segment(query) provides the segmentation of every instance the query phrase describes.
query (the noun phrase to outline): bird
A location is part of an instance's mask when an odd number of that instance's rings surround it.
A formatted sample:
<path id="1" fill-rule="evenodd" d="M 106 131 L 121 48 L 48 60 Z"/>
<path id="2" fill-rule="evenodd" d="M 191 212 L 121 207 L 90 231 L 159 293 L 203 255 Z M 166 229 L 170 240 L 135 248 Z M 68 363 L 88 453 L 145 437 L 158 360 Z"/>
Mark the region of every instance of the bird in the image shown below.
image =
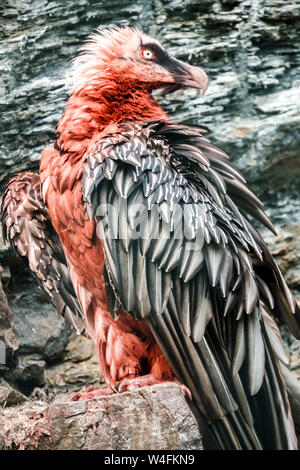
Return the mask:
<path id="1" fill-rule="evenodd" d="M 109 393 L 118 393 L 136 388 L 170 381 L 180 384 L 199 417 L 205 424 L 216 448 L 229 450 L 296 449 L 297 442 L 283 370 L 288 364 L 277 324 L 284 321 L 296 337 L 300 339 L 300 321 L 299 308 L 268 248 L 254 225 L 259 222 L 275 233 L 275 229 L 263 210 L 263 205 L 231 163 L 226 153 L 212 144 L 204 126 L 174 123 L 158 102 L 157 96 L 190 87 L 197 89 L 202 96 L 208 88 L 208 78 L 204 70 L 171 56 L 158 40 L 135 28 L 127 26 L 96 30 L 86 41 L 74 61 L 76 72 L 65 110 L 56 128 L 56 141 L 42 151 L 39 173 L 27 172 L 16 174 L 9 180 L 4 193 L 1 211 L 4 237 L 28 266 L 60 314 L 81 334 L 88 335 L 94 340 L 102 373 Z"/>

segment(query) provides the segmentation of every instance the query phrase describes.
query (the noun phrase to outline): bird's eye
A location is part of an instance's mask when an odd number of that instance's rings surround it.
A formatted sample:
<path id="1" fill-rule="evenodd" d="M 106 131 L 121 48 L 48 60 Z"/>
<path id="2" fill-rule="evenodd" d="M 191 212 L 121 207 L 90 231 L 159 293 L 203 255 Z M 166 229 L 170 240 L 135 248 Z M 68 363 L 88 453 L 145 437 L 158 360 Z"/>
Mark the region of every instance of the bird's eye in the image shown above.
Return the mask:
<path id="1" fill-rule="evenodd" d="M 141 54 L 143 58 L 147 60 L 151 60 L 154 59 L 154 53 L 149 49 L 142 49 Z"/>

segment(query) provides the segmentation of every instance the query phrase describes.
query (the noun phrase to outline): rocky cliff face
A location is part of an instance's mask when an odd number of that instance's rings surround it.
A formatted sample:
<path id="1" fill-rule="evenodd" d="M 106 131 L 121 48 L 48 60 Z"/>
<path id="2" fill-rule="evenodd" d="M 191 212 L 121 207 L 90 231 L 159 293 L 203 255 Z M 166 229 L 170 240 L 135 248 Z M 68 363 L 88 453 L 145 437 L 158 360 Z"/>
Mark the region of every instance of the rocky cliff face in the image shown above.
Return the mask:
<path id="1" fill-rule="evenodd" d="M 160 39 L 169 52 L 184 60 L 204 68 L 210 78 L 210 85 L 205 97 L 200 97 L 197 90 L 182 90 L 161 99 L 163 105 L 174 120 L 194 124 L 203 124 L 211 129 L 210 139 L 227 152 L 261 198 L 279 233 L 277 238 L 268 236 L 268 241 L 292 289 L 299 296 L 300 248 L 299 218 L 300 210 L 300 61 L 300 0 L 294 0 L 167 0 L 137 0 L 133 3 L 126 0 L 69 0 L 65 2 L 57 0 L 4 0 L 0 6 L 0 183 L 2 189 L 7 176 L 24 169 L 37 168 L 41 150 L 55 138 L 55 127 L 63 111 L 68 94 L 68 63 L 76 54 L 81 43 L 94 28 L 129 25 L 138 27 Z M 1 276 L 5 292 L 1 296 L 0 315 L 1 341 L 7 341 L 6 364 L 0 366 L 0 374 L 6 382 L 0 386 L 0 403 L 15 404 L 33 393 L 51 396 L 59 391 L 78 390 L 84 385 L 101 382 L 90 344 L 71 335 L 9 249 L 0 245 Z M 299 370 L 299 343 L 287 336 L 294 370 Z M 10 389 L 6 381 L 18 388 L 18 393 Z"/>

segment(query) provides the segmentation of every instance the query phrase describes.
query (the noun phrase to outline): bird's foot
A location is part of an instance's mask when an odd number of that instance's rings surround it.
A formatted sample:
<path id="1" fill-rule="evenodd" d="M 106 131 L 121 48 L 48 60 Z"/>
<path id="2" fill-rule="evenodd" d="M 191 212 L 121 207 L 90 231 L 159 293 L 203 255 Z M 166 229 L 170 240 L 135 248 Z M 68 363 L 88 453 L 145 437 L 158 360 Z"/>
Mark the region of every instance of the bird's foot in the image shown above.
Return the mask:
<path id="1" fill-rule="evenodd" d="M 164 383 L 171 382 L 175 383 L 180 386 L 185 396 L 191 400 L 192 400 L 192 396 L 190 390 L 186 386 L 181 383 L 175 378 L 167 380 L 157 379 L 151 374 L 145 375 L 125 378 L 120 381 L 116 389 L 114 389 L 109 387 L 101 388 L 100 389 L 93 386 L 88 387 L 86 391 L 82 392 L 75 392 L 72 396 L 71 401 L 77 401 L 96 398 L 107 396 L 109 396 L 117 392 L 121 393 L 127 391 L 132 391 L 138 388 L 159 384 Z"/>
<path id="2" fill-rule="evenodd" d="M 118 387 L 117 388 L 118 392 L 131 391 L 142 387 L 168 382 L 167 380 L 162 380 L 156 379 L 152 374 L 148 374 L 146 375 L 138 376 L 127 378 L 122 379 L 119 383 Z"/>
<path id="3" fill-rule="evenodd" d="M 88 387 L 86 391 L 82 392 L 77 392 L 73 394 L 71 400 L 74 401 L 84 400 L 89 399 L 107 396 L 114 394 L 116 392 L 111 388 L 110 387 L 100 388 L 101 389 L 91 386 L 89 387 Z"/>
<path id="4" fill-rule="evenodd" d="M 147 374 L 147 375 L 131 377 L 121 380 L 117 388 L 118 392 L 131 391 L 142 387 L 154 385 L 162 383 L 175 383 L 180 386 L 181 389 L 185 396 L 192 402 L 192 395 L 188 387 L 181 383 L 174 376 L 172 379 L 164 380 L 155 378 L 152 374 Z"/>

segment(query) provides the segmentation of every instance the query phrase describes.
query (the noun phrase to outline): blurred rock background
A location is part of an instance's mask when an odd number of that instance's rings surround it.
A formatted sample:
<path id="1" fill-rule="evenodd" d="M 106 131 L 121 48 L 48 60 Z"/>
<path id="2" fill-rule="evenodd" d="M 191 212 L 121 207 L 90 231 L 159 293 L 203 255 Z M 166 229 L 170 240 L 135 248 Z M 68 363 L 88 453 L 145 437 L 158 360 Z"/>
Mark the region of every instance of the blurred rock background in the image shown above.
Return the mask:
<path id="1" fill-rule="evenodd" d="M 265 204 L 266 211 L 274 223 L 278 232 L 277 238 L 261 230 L 295 296 L 300 297 L 300 21 L 300 0 L 294 0 L 125 0 L 1 0 L 0 11 L 0 193 L 8 176 L 25 169 L 37 169 L 41 150 L 55 138 L 55 127 L 63 111 L 68 94 L 66 83 L 68 63 L 76 54 L 81 43 L 94 28 L 130 25 L 140 28 L 161 40 L 171 54 L 205 68 L 211 84 L 204 98 L 196 90 L 181 90 L 160 100 L 174 120 L 192 124 L 203 124 L 211 129 L 210 140 L 227 152 Z M 99 385 L 102 381 L 90 341 L 69 331 L 40 291 L 34 281 L 9 248 L 0 244 L 1 279 L 3 287 L 0 291 L 0 367 L 0 407 L 21 403 L 28 397 L 47 400 L 61 392 L 75 391 L 92 384 Z M 300 375 L 300 345 L 282 328 L 286 343 L 291 355 L 291 368 Z M 6 341 L 5 359 L 1 346 Z"/>

